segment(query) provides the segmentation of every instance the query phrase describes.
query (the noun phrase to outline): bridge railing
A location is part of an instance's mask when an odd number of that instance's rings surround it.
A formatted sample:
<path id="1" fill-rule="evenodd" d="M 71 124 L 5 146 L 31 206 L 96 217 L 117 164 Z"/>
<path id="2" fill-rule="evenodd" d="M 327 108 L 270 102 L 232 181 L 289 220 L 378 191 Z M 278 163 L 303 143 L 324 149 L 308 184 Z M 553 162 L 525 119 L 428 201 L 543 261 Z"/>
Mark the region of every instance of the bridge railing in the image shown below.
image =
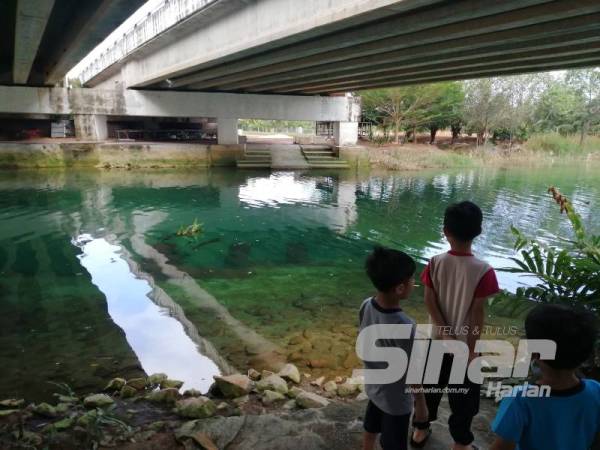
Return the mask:
<path id="1" fill-rule="evenodd" d="M 148 41 L 199 11 L 218 1 L 219 0 L 163 0 L 160 4 L 121 36 L 111 43 L 91 62 L 84 68 L 78 76 L 79 80 L 84 84 L 101 72 L 113 64 L 124 58 Z"/>

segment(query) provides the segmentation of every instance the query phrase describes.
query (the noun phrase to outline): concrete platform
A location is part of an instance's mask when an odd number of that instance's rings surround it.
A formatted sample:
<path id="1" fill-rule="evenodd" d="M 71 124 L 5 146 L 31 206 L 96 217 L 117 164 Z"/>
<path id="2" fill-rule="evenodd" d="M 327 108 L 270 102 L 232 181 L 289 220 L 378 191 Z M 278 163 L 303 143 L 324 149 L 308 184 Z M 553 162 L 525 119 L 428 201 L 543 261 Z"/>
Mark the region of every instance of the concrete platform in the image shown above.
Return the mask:
<path id="1" fill-rule="evenodd" d="M 299 145 L 275 145 L 271 147 L 271 168 L 278 170 L 297 170 L 310 169 L 310 165 L 304 156 Z"/>

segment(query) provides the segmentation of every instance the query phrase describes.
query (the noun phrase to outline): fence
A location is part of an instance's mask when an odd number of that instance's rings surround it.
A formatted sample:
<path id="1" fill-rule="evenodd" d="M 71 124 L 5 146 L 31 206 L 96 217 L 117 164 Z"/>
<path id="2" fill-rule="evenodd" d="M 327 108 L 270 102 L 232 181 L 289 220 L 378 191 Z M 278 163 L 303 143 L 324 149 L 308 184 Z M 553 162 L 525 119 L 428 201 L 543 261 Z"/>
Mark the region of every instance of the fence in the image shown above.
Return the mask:
<path id="1" fill-rule="evenodd" d="M 165 0 L 152 11 L 148 13 L 146 17 L 137 23 L 98 55 L 78 76 L 79 80 L 84 84 L 101 72 L 113 64 L 124 58 L 145 43 L 197 12 L 220 0 Z"/>

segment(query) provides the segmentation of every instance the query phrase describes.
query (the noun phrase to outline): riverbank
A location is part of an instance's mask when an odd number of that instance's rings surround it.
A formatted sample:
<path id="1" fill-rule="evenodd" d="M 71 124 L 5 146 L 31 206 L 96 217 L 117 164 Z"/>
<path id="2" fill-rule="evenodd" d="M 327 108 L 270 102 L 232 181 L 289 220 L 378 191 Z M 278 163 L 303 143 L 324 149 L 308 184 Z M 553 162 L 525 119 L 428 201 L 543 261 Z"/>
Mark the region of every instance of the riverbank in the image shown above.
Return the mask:
<path id="1" fill-rule="evenodd" d="M 407 171 L 430 169 L 493 167 L 503 168 L 516 167 L 541 167 L 565 164 L 600 164 L 600 139 L 596 139 L 598 143 L 597 149 L 578 151 L 567 146 L 565 151 L 561 151 L 560 143 L 551 146 L 548 141 L 541 139 L 536 139 L 521 145 L 516 144 L 511 148 L 506 144 L 499 145 L 477 146 L 465 143 L 432 145 L 426 144 L 388 144 L 379 146 L 369 142 L 361 142 L 361 149 L 348 154 L 349 159 L 355 160 L 358 166 L 364 166 L 376 169 Z"/>
<path id="2" fill-rule="evenodd" d="M 225 145 L 190 143 L 152 143 L 72 141 L 55 143 L 49 142 L 0 142 L 0 169 L 76 168 L 115 168 L 138 169 L 175 168 L 201 168 L 228 166 L 235 166 L 236 161 L 243 153 L 243 145 Z"/>
<path id="3" fill-rule="evenodd" d="M 412 171 L 426 169 L 468 168 L 487 167 L 542 167 L 565 164 L 600 164 L 600 137 L 589 137 L 585 147 L 580 147 L 577 138 L 548 134 L 534 136 L 525 143 L 511 146 L 507 144 L 476 146 L 473 139 L 465 138 L 452 145 L 449 139 L 440 138 L 436 146 L 423 143 L 391 144 L 377 145 L 368 141 L 360 141 L 358 146 L 335 148 L 341 159 L 348 161 L 350 167 L 361 170 L 380 169 L 399 171 Z M 168 169 L 179 168 L 202 169 L 214 167 L 235 167 L 237 160 L 244 157 L 246 145 L 223 145 L 199 143 L 159 142 L 101 142 L 69 140 L 54 142 L 50 140 L 39 141 L 0 142 L 0 169 L 92 168 L 111 169 Z M 271 139 L 264 142 L 256 144 L 275 153 L 290 144 L 274 144 Z"/>
<path id="4" fill-rule="evenodd" d="M 308 374 L 301 374 L 294 365 L 288 364 L 277 374 L 267 371 L 260 373 L 250 368 L 248 375 L 236 374 L 218 377 L 208 393 L 204 395 L 193 389 L 180 393 L 181 382 L 169 379 L 165 373 L 127 380 L 120 378 L 110 380 L 103 392 L 78 396 L 63 384 L 61 392 L 55 394 L 56 404 L 43 403 L 26 405 L 23 399 L 0 400 L 0 446 L 7 450 L 28 448 L 61 449 L 113 448 L 122 450 L 161 449 L 228 449 L 233 450 L 268 449 L 344 450 L 361 447 L 362 421 L 367 399 L 359 380 L 339 378 L 334 380 L 312 379 Z M 481 412 L 474 420 L 473 429 L 478 444 L 487 446 L 492 439 L 489 424 L 495 413 L 494 401 L 483 398 Z M 432 448 L 447 448 L 452 442 L 446 426 L 449 413 L 448 404 L 443 402 L 440 409 L 440 420 L 433 424 Z"/>

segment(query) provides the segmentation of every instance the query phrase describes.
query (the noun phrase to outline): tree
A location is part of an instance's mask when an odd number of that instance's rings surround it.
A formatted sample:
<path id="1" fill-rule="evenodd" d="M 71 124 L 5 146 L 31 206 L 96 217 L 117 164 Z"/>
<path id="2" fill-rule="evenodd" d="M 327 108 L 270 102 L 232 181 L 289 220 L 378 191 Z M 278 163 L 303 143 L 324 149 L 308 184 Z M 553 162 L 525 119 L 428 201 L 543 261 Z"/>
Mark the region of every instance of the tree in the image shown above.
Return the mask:
<path id="1" fill-rule="evenodd" d="M 460 82 L 446 82 L 439 84 L 440 92 L 435 102 L 431 105 L 430 112 L 432 116 L 430 120 L 426 125 L 430 132 L 430 144 L 434 143 L 437 132 L 441 129 L 451 127 L 452 133 L 452 143 L 457 138 L 462 127 L 463 117 L 463 108 L 465 96 L 463 86 Z"/>
<path id="2" fill-rule="evenodd" d="M 465 95 L 464 114 L 467 126 L 477 135 L 477 145 L 486 144 L 490 131 L 501 124 L 503 111 L 506 105 L 506 100 L 499 91 L 500 84 L 498 78 L 486 78 L 474 80 L 466 81 L 464 85 L 465 91 Z"/>
<path id="3" fill-rule="evenodd" d="M 588 133 L 593 122 L 598 122 L 600 113 L 600 68 L 590 68 L 586 69 L 578 69 L 567 72 L 565 79 L 566 83 L 574 89 L 580 96 L 582 100 L 581 108 L 577 113 L 578 118 L 580 125 L 580 145 L 583 146 L 585 137 Z"/>
<path id="4" fill-rule="evenodd" d="M 576 115 L 582 108 L 582 99 L 574 89 L 561 81 L 552 81 L 541 95 L 535 106 L 533 117 L 533 125 L 536 130 L 541 131 L 549 131 L 558 132 L 562 134 L 573 132 L 578 128 Z"/>
<path id="5" fill-rule="evenodd" d="M 460 98 L 459 91 L 454 87 L 450 87 L 452 83 L 437 83 L 366 91 L 362 93 L 363 107 L 363 117 L 386 128 L 390 126 L 394 131 L 396 143 L 400 143 L 400 133 L 403 129 L 416 140 L 416 133 L 417 129 L 428 125 L 444 111 L 448 112 Z M 451 100 L 445 100 L 445 96 L 450 92 L 457 97 Z"/>

